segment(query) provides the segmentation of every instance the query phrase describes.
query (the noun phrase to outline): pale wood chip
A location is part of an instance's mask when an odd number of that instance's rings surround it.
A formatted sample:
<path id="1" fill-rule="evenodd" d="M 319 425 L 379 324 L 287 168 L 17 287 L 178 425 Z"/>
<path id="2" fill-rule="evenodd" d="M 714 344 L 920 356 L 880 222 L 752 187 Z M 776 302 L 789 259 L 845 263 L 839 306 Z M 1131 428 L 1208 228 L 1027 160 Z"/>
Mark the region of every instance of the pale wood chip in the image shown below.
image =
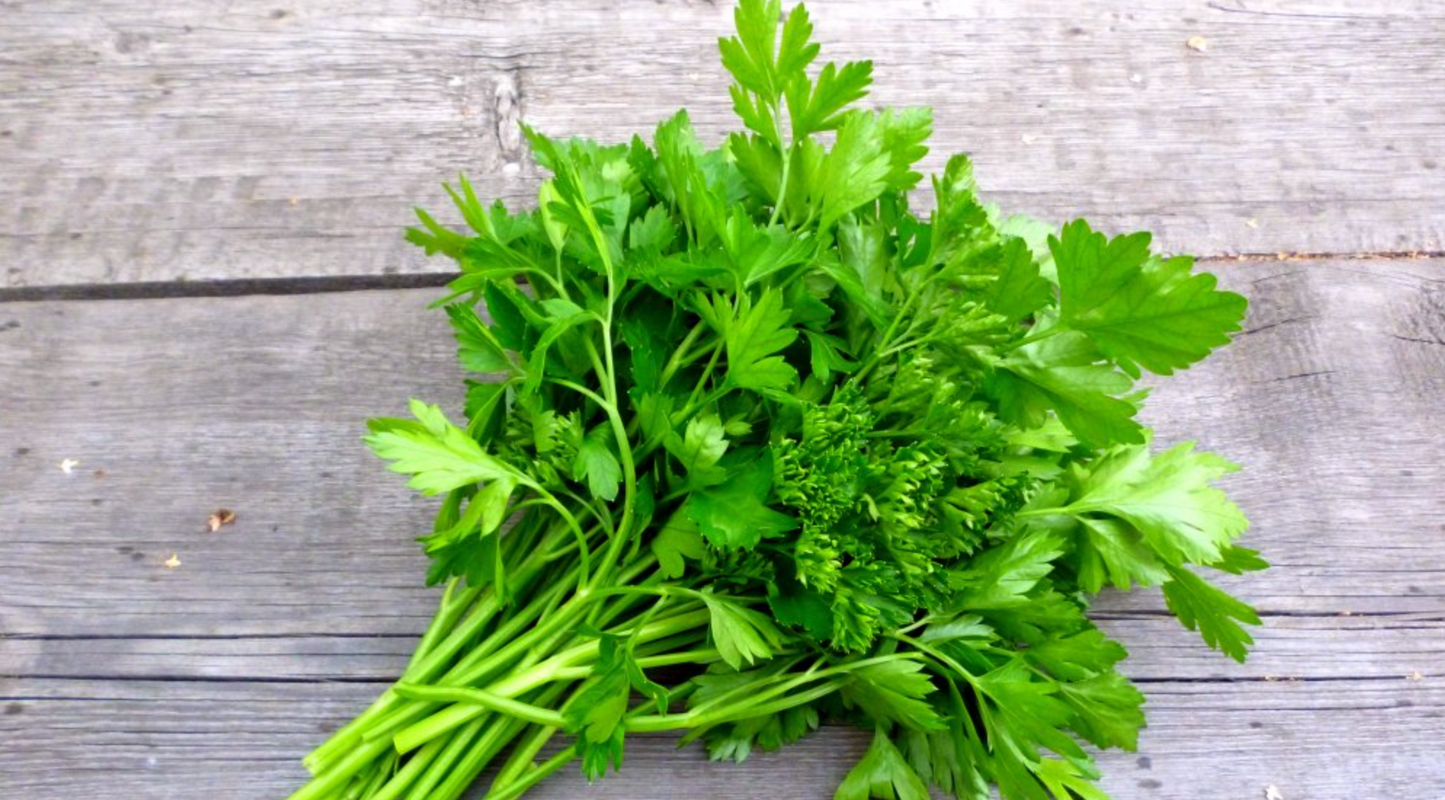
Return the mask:
<path id="1" fill-rule="evenodd" d="M 175 569 L 181 566 L 182 562 L 177 553 L 173 553 L 163 562 L 163 566 L 168 569 Z"/>

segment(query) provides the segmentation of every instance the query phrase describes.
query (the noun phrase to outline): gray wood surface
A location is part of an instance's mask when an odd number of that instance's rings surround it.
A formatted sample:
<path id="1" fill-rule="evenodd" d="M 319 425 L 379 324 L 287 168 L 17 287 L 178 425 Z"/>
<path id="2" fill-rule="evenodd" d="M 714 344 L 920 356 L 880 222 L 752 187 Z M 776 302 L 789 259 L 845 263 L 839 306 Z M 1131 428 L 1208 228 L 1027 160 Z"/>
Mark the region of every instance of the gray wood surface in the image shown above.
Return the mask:
<path id="1" fill-rule="evenodd" d="M 400 241 L 413 204 L 443 209 L 439 183 L 465 169 L 485 194 L 527 203 L 539 178 L 515 131 L 522 118 L 552 133 L 621 139 L 686 105 L 707 139 L 733 126 L 713 40 L 730 28 L 730 1 L 586 0 L 200 0 L 146 5 L 109 0 L 0 0 L 0 798 L 280 798 L 304 777 L 298 758 L 366 704 L 402 667 L 435 602 L 411 537 L 428 525 L 433 503 L 413 496 L 359 444 L 364 418 L 400 411 L 408 395 L 460 406 L 451 339 L 424 285 L 447 268 Z M 1445 314 L 1445 6 L 1443 0 L 1084 0 L 812 0 L 825 57 L 875 59 L 876 103 L 935 107 L 934 167 L 953 151 L 972 151 L 985 192 L 1005 207 L 1055 221 L 1086 215 L 1103 229 L 1151 228 L 1164 248 L 1197 252 L 1253 303 L 1245 332 L 1210 362 L 1161 384 L 1146 413 L 1161 445 L 1190 438 L 1245 465 L 1226 485 L 1254 521 L 1248 538 L 1276 568 L 1226 584 L 1260 609 L 1266 623 L 1248 665 L 1226 661 L 1163 613 L 1158 593 L 1101 596 L 1095 616 L 1133 651 L 1126 668 L 1148 694 L 1150 722 L 1137 754 L 1104 754 L 1105 785 L 1117 800 L 1251 799 L 1320 800 L 1445 797 Z M 572 772 L 544 785 L 537 798 L 823 800 L 867 743 L 856 731 L 830 727 L 787 753 L 721 766 L 665 737 L 631 740 L 625 772 L 588 789 Z M 222 506 L 238 512 L 236 524 L 208 533 L 205 518 Z"/>
<path id="2" fill-rule="evenodd" d="M 729 3 L 560 0 L 473 3 L 459 0 L 205 0 L 152 4 L 113 0 L 3 0 L 0 30 L 0 287 L 436 272 L 397 235 L 413 204 L 444 205 L 438 183 L 465 169 L 490 197 L 527 198 L 537 179 L 514 126 L 522 117 L 550 132 L 617 139 L 645 129 L 684 104 L 707 137 L 733 125 L 713 41 L 730 27 Z M 1445 250 L 1445 4 L 1434 0 L 1157 0 L 1063 3 L 1047 1 L 816 0 L 813 11 L 828 54 L 876 60 L 876 102 L 936 108 L 935 165 L 950 151 L 973 151 L 982 185 L 1003 206 L 1059 222 L 1081 214 L 1110 229 L 1148 227 L 1170 248 L 1210 255 L 1238 252 L 1392 252 Z M 1203 53 L 1185 46 L 1196 35 L 1208 42 Z"/>
<path id="3" fill-rule="evenodd" d="M 381 684 L 193 683 L 88 680 L 63 682 L 15 680 L 0 708 L 0 740 L 6 760 L 0 794 L 8 798 L 200 798 L 231 800 L 283 797 L 304 774 L 295 757 L 370 701 Z M 1281 682 L 1166 682 L 1147 685 L 1150 726 L 1141 737 L 1139 753 L 1104 753 L 1105 787 L 1118 800 L 1259 800 L 1271 784 L 1288 800 L 1384 800 L 1441 797 L 1439 742 L 1445 735 L 1445 689 L 1439 681 L 1394 679 Z M 628 760 L 622 772 L 588 787 L 578 773 L 560 774 L 527 796 L 536 800 L 823 800 L 867 746 L 867 736 L 846 728 L 827 728 L 784 752 L 754 756 L 742 765 L 710 763 L 696 746 L 678 750 L 667 736 L 628 739 Z"/>
<path id="4" fill-rule="evenodd" d="M 0 304 L 0 677 L 0 796 L 277 798 L 303 776 L 297 759 L 396 675 L 430 614 L 435 593 L 417 587 L 422 561 L 409 539 L 426 524 L 433 503 L 415 498 L 358 441 L 364 417 L 396 411 L 410 394 L 458 407 L 458 373 L 442 316 L 424 309 L 435 290 Z M 1118 798 L 1259 798 L 1270 784 L 1291 800 L 1444 796 L 1445 676 L 1445 449 L 1440 398 L 1445 388 L 1445 259 L 1219 262 L 1223 281 L 1253 299 L 1246 331 L 1214 359 L 1159 386 L 1147 412 L 1162 445 L 1189 437 L 1246 465 L 1227 485 L 1255 522 L 1249 537 L 1277 566 L 1234 587 L 1266 616 L 1253 659 L 1242 667 L 1208 651 L 1166 615 L 1156 594 L 1105 595 L 1096 613 L 1134 652 L 1127 668 L 1149 694 L 1151 723 L 1138 754 L 1107 754 L 1108 787 Z M 696 747 L 676 751 L 665 737 L 632 744 L 625 773 L 588 790 L 574 774 L 547 785 L 540 797 L 671 798 L 685 785 L 690 797 L 823 799 L 867 741 L 854 732 L 830 728 L 787 756 L 760 758 L 742 767 L 707 764 Z M 203 523 L 218 506 L 236 510 L 237 523 L 211 534 Z M 58 466 L 66 457 L 81 461 L 68 476 Z"/>

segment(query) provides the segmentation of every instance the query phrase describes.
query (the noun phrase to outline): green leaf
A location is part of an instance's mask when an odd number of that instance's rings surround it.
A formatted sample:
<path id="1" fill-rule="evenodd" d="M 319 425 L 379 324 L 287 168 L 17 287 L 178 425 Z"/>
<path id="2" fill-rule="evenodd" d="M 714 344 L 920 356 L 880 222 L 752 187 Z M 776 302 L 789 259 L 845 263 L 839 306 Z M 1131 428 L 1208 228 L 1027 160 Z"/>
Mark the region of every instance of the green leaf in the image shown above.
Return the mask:
<path id="1" fill-rule="evenodd" d="M 769 594 L 768 600 L 776 620 L 783 625 L 803 629 L 814 641 L 821 642 L 830 638 L 834 625 L 833 615 L 828 600 L 822 595 L 807 588 L 795 579 L 777 581 L 777 591 Z"/>
<path id="2" fill-rule="evenodd" d="M 653 538 L 650 546 L 652 551 L 658 560 L 659 570 L 663 576 L 671 579 L 680 577 L 686 572 L 686 560 L 698 561 L 703 558 L 706 552 L 702 536 L 697 525 L 685 514 L 680 512 L 673 515 Z"/>
<path id="3" fill-rule="evenodd" d="M 470 371 L 488 373 L 512 369 L 512 363 L 492 333 L 481 320 L 472 306 L 465 303 L 456 303 L 445 307 L 451 321 L 458 346 L 458 357 L 464 367 Z"/>
<path id="4" fill-rule="evenodd" d="M 727 472 L 716 466 L 728 447 L 723 423 L 716 414 L 707 413 L 696 416 L 689 421 L 684 434 L 680 436 L 674 432 L 669 433 L 664 440 L 665 447 L 680 463 L 694 485 L 706 485 L 723 481 Z"/>
<path id="5" fill-rule="evenodd" d="M 579 481 L 586 478 L 592 496 L 608 501 L 616 500 L 622 477 L 622 468 L 614 452 L 613 437 L 610 428 L 606 426 L 597 426 L 584 437 L 573 465 L 573 479 Z"/>
<path id="6" fill-rule="evenodd" d="M 986 391 L 998 401 L 1000 417 L 1023 427 L 1038 427 L 1044 423 L 1050 410 L 1084 443 L 1100 447 L 1114 443 L 1143 443 L 1144 429 L 1132 418 L 1138 409 L 1131 401 L 1117 397 L 1132 388 L 1132 380 L 1109 365 L 1097 363 L 1097 352 L 1082 335 L 1065 333 L 1018 348 L 1003 359 L 985 385 Z"/>
<path id="7" fill-rule="evenodd" d="M 723 66 L 732 75 L 739 85 L 750 91 L 765 95 L 777 95 L 773 88 L 778 82 L 776 74 L 776 50 L 777 28 L 781 15 L 781 0 L 740 0 L 734 11 L 737 36 L 718 40 Z"/>
<path id="8" fill-rule="evenodd" d="M 720 210 L 715 207 L 713 198 L 698 164 L 701 148 L 693 131 L 686 111 L 682 110 L 658 127 L 654 139 L 663 181 L 663 193 L 673 201 L 684 220 L 693 239 L 704 245 L 721 225 Z"/>
<path id="9" fill-rule="evenodd" d="M 886 733 L 885 729 L 880 727 L 875 732 L 873 743 L 860 761 L 848 774 L 835 792 L 834 800 L 867 800 L 874 797 L 883 800 L 929 800 L 928 787 L 903 757 Z"/>
<path id="10" fill-rule="evenodd" d="M 1077 221 L 1065 226 L 1060 236 L 1049 241 L 1058 273 L 1061 292 L 1062 323 L 1089 336 L 1104 353 L 1135 374 L 1134 363 L 1162 376 L 1190 366 L 1230 340 L 1228 334 L 1239 329 L 1248 302 L 1241 295 L 1217 290 L 1215 277 L 1209 274 L 1192 274 L 1193 259 L 1186 257 L 1159 259 L 1149 254 L 1150 234 L 1138 233 L 1109 239 L 1092 231 L 1086 222 Z"/>
<path id="11" fill-rule="evenodd" d="M 996 634 L 990 626 L 983 622 L 982 617 L 972 614 L 962 614 L 947 620 L 933 623 L 927 626 L 919 637 L 921 641 L 932 643 L 964 640 L 965 641 L 987 642 L 996 638 Z"/>
<path id="12" fill-rule="evenodd" d="M 817 709 L 809 704 L 785 709 L 777 713 L 745 719 L 710 730 L 707 735 L 707 745 L 710 758 L 715 761 L 731 760 L 741 764 L 755 747 L 765 751 L 773 751 L 785 745 L 794 743 L 819 727 L 821 721 Z"/>
<path id="13" fill-rule="evenodd" d="M 932 131 L 932 110 L 926 107 L 910 107 L 901 109 L 886 109 L 878 119 L 882 131 L 883 148 L 889 157 L 890 167 L 886 182 L 890 189 L 903 192 L 913 189 L 923 177 L 911 168 L 929 152 L 926 142 Z"/>
<path id="14" fill-rule="evenodd" d="M 1029 662 L 1042 668 L 1058 679 L 1072 681 L 1082 680 L 1097 674 L 1110 672 L 1116 664 L 1127 657 L 1127 652 L 1123 646 L 1107 637 L 1101 630 L 1091 626 L 1084 630 L 1032 643 L 1023 655 Z"/>
<path id="15" fill-rule="evenodd" d="M 495 322 L 492 329 L 498 342 L 505 348 L 527 355 L 536 337 L 523 310 L 531 301 L 519 292 L 514 285 L 490 281 L 484 288 L 483 292 L 489 316 Z"/>
<path id="16" fill-rule="evenodd" d="M 1040 275 L 1038 266 L 1024 241 L 1016 238 L 1010 238 L 1003 245 L 1003 262 L 998 277 L 990 286 L 984 297 L 984 302 L 993 312 L 1003 316 L 1011 322 L 1017 322 L 1051 303 L 1053 299 L 1053 286 Z"/>
<path id="17" fill-rule="evenodd" d="M 1235 545 L 1224 547 L 1220 559 L 1207 565 L 1230 574 L 1240 575 L 1246 572 L 1263 570 L 1269 567 L 1269 563 L 1257 551 Z"/>
<path id="18" fill-rule="evenodd" d="M 1028 594 L 1054 569 L 1054 562 L 1062 553 L 1061 541 L 1054 533 L 1040 531 L 1016 538 L 981 553 L 972 560 L 967 568 L 953 573 L 949 582 L 961 592 L 954 601 L 956 607 L 978 610 L 1008 608 L 1029 602 Z"/>
<path id="19" fill-rule="evenodd" d="M 1167 580 L 1167 573 L 1155 553 L 1133 527 L 1119 520 L 1099 518 L 1079 519 L 1081 525 L 1076 545 L 1079 562 L 1079 586 L 1089 593 L 1098 593 L 1106 583 L 1125 591 L 1136 584 L 1143 586 L 1156 586 Z"/>
<path id="20" fill-rule="evenodd" d="M 664 441 L 673 436 L 671 416 L 676 400 L 672 395 L 660 392 L 640 392 L 635 396 L 636 415 L 642 430 L 650 442 Z"/>
<path id="21" fill-rule="evenodd" d="M 584 310 L 567 300 L 557 298 L 545 302 L 543 306 L 552 320 L 538 339 L 528 359 L 526 374 L 522 389 L 527 394 L 535 393 L 540 387 L 548 370 L 549 352 L 553 344 L 574 327 L 597 319 L 592 313 Z"/>
<path id="22" fill-rule="evenodd" d="M 727 380 L 737 387 L 750 389 L 787 389 L 797 380 L 797 372 L 782 357 L 773 355 L 786 348 L 799 334 L 790 324 L 790 311 L 783 305 L 781 292 L 768 288 L 754 304 L 747 293 L 741 295 L 736 317 L 728 322 L 724 331 L 727 359 Z"/>
<path id="23" fill-rule="evenodd" d="M 1077 714 L 1072 727 L 1087 740 L 1101 748 L 1118 747 L 1131 752 L 1136 750 L 1139 731 L 1145 724 L 1142 708 L 1145 698 L 1124 676 L 1111 670 L 1083 680 L 1060 684 L 1061 696 Z"/>
<path id="24" fill-rule="evenodd" d="M 871 113 L 854 111 L 847 114 L 838 130 L 835 144 L 825 157 L 819 174 L 810 186 L 813 196 L 818 198 L 819 230 L 829 230 L 842 217 L 863 205 L 875 201 L 888 185 L 888 179 L 893 170 L 892 154 L 884 148 L 883 132 L 876 116 Z"/>
<path id="25" fill-rule="evenodd" d="M 372 433 L 364 440 L 378 456 L 391 462 L 390 470 L 411 476 L 410 487 L 426 495 L 435 495 L 484 481 L 509 480 L 518 478 L 517 473 L 506 464 L 486 453 L 475 440 L 449 422 L 439 408 L 414 399 L 411 403 L 411 411 L 419 422 L 379 419 L 368 423 Z"/>
<path id="26" fill-rule="evenodd" d="M 803 72 L 819 52 L 819 46 L 811 41 L 812 27 L 805 8 L 801 3 L 795 6 L 783 26 L 781 41 L 778 36 L 778 24 L 781 18 L 781 0 L 741 0 L 733 12 L 738 36 L 718 40 L 723 64 L 737 82 L 734 92 L 735 97 L 743 90 L 756 94 L 764 104 L 776 104 L 786 86 L 793 81 L 804 80 Z"/>
<path id="27" fill-rule="evenodd" d="M 710 543 L 717 547 L 728 549 L 737 548 L 750 549 L 757 546 L 763 539 L 774 537 L 797 527 L 797 521 L 788 515 L 770 508 L 766 504 L 772 485 L 772 457 L 765 451 L 752 459 L 723 483 L 694 491 L 684 505 L 684 509 Z"/>
<path id="28" fill-rule="evenodd" d="M 562 711 L 566 730 L 577 737 L 577 747 L 582 756 L 584 773 L 590 781 L 604 776 L 609 767 L 615 771 L 622 765 L 625 729 L 621 722 L 627 711 L 631 686 L 625 664 L 614 658 L 610 663 L 598 662 L 593 671 L 592 683 L 575 695 Z"/>
<path id="29" fill-rule="evenodd" d="M 741 669 L 745 663 L 750 665 L 758 661 L 770 659 L 775 651 L 784 645 L 784 636 L 765 615 L 705 590 L 700 595 L 709 611 L 710 619 L 709 629 L 714 646 L 718 651 L 724 662 L 735 669 Z"/>
<path id="30" fill-rule="evenodd" d="M 844 343 L 834 337 L 809 330 L 804 330 L 804 334 L 808 341 L 811 354 L 810 363 L 812 374 L 820 380 L 827 383 L 833 371 L 849 373 L 857 369 L 858 364 L 842 354 Z"/>
<path id="31" fill-rule="evenodd" d="M 825 64 L 814 81 L 796 80 L 789 83 L 786 90 L 786 98 L 794 139 L 800 139 L 817 132 L 837 129 L 843 120 L 842 112 L 848 105 L 865 97 L 872 82 L 872 61 L 847 62 L 840 68 L 834 63 Z"/>
<path id="32" fill-rule="evenodd" d="M 732 133 L 727 142 L 727 148 L 740 171 L 747 180 L 762 192 L 762 199 L 766 205 L 774 205 L 778 202 L 781 182 L 782 157 L 776 145 L 768 139 L 757 135 L 749 136 L 742 133 Z"/>
<path id="33" fill-rule="evenodd" d="M 557 191 L 553 181 L 543 181 L 539 188 L 538 199 L 538 211 L 543 225 L 543 229 L 551 246 L 559 253 L 563 251 L 566 240 L 568 228 L 563 222 L 555 217 L 551 210 L 554 205 L 564 203 L 563 199 Z"/>
<path id="34" fill-rule="evenodd" d="M 1030 761 L 1035 759 L 1040 749 L 1047 749 L 1066 757 L 1085 758 L 1084 750 L 1062 729 L 1074 719 L 1074 711 L 1058 696 L 1058 685 L 1051 681 L 1036 680 L 1022 661 L 1014 659 L 995 669 L 974 679 L 974 683 L 991 702 L 986 708 L 985 719 L 991 733 L 1005 740 L 1007 744 Z M 1004 743 L 994 742 L 993 749 L 999 751 Z"/>
<path id="35" fill-rule="evenodd" d="M 1183 625 L 1191 630 L 1198 630 L 1207 645 L 1224 653 L 1240 663 L 1244 662 L 1253 639 L 1240 623 L 1260 626 L 1261 622 L 1254 609 L 1211 584 L 1185 567 L 1168 566 L 1171 579 L 1163 585 L 1163 593 L 1169 607 Z"/>
<path id="36" fill-rule="evenodd" d="M 1175 565 L 1185 563 L 1210 564 L 1222 560 L 1230 543 L 1247 529 L 1249 523 L 1241 511 L 1211 482 L 1238 469 L 1237 465 L 1211 454 L 1193 451 L 1193 443 L 1183 443 L 1151 458 L 1146 446 L 1118 447 L 1108 452 L 1080 482 L 1078 494 L 1068 507 L 1076 514 L 1103 514 L 1128 522 L 1164 562 Z"/>
<path id="37" fill-rule="evenodd" d="M 1090 776 L 1077 764 L 1059 759 L 1043 759 L 1034 769 L 1039 780 L 1054 798 L 1065 800 L 1111 800 L 1110 796 L 1098 787 Z"/>
<path id="38" fill-rule="evenodd" d="M 645 250 L 653 252 L 661 252 L 670 247 L 676 238 L 676 227 L 665 206 L 651 206 L 644 215 L 633 220 L 629 229 L 628 248 L 634 250 Z"/>
<path id="39" fill-rule="evenodd" d="M 850 670 L 851 681 L 841 691 L 842 698 L 851 705 L 860 708 L 873 720 L 896 723 L 907 728 L 922 730 L 939 729 L 945 725 L 926 698 L 935 691 L 928 674 L 924 672 L 922 662 L 911 659 L 895 659 Z"/>

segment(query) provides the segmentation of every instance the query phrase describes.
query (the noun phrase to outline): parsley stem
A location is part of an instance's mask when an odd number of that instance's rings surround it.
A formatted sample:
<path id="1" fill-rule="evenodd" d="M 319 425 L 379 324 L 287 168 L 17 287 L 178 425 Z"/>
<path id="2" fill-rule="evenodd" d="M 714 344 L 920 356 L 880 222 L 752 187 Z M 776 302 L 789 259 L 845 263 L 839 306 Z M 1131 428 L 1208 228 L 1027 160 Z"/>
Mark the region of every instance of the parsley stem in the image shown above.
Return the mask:
<path id="1" fill-rule="evenodd" d="M 487 710 L 508 715 L 543 726 L 560 727 L 564 725 L 562 714 L 489 692 L 481 689 L 439 686 L 424 686 L 413 684 L 398 684 L 396 690 L 402 697 L 427 701 L 476 705 Z"/>
<path id="2" fill-rule="evenodd" d="M 534 786 L 552 775 L 577 758 L 576 748 L 567 748 L 552 756 L 542 764 L 529 771 L 517 780 L 499 789 L 496 785 L 484 796 L 483 800 L 515 800 Z"/>
<path id="3" fill-rule="evenodd" d="M 417 780 L 446 748 L 450 744 L 450 740 L 439 740 L 430 743 L 410 758 L 402 767 L 383 784 L 373 789 L 373 793 L 365 795 L 370 800 L 395 800 Z M 394 750 L 388 757 L 396 757 Z"/>
<path id="4" fill-rule="evenodd" d="M 501 607 L 494 590 L 489 588 L 484 591 L 466 619 L 423 658 L 407 668 L 405 675 L 411 681 L 427 681 L 437 676 L 458 652 L 488 625 Z M 345 726 L 305 758 L 305 765 L 315 774 L 322 772 L 338 753 L 357 743 L 366 729 L 384 715 L 396 708 L 400 699 L 388 689 L 362 714 Z M 543 555 L 539 549 L 516 571 L 519 584 L 529 582 L 541 569 Z M 485 646 L 474 649 L 468 656 L 486 655 Z M 525 609 L 518 614 L 524 626 L 529 620 Z M 504 627 L 512 627 L 510 619 Z"/>
<path id="5" fill-rule="evenodd" d="M 523 672 L 515 673 L 491 685 L 487 691 L 505 698 L 511 698 L 557 678 L 556 671 L 574 663 L 574 659 L 594 658 L 600 644 L 594 639 L 559 654 Z M 407 752 L 484 713 L 485 708 L 475 704 L 457 704 L 448 707 L 398 732 L 393 740 L 399 752 Z M 662 638 L 707 624 L 711 615 L 704 609 L 678 615 L 641 626 L 631 634 L 636 642 L 645 642 Z M 567 626 L 587 605 L 575 599 L 551 615 L 545 622 L 494 656 L 500 660 L 514 649 L 528 650 L 538 640 L 550 635 L 538 633 L 547 629 Z M 472 683 L 464 680 L 457 684 Z"/>
<path id="6" fill-rule="evenodd" d="M 1018 349 L 1069 331 L 1068 327 L 1062 324 L 1056 324 L 1044 330 L 1032 332 L 1020 339 L 1002 346 L 1001 350 L 1010 351 Z"/>
<path id="7" fill-rule="evenodd" d="M 489 720 L 482 718 L 474 721 L 448 738 L 442 752 L 433 762 L 430 769 L 426 770 L 409 793 L 409 798 L 427 798 L 438 783 L 446 777 L 455 763 L 480 735 Z"/>
<path id="8" fill-rule="evenodd" d="M 689 331 L 681 342 L 673 351 L 661 374 L 658 384 L 664 386 L 668 383 L 678 369 L 690 362 L 683 357 L 685 355 L 707 327 L 705 321 L 699 319 Z"/>
<path id="9" fill-rule="evenodd" d="M 493 781 L 492 788 L 503 787 L 515 782 L 523 773 L 535 768 L 534 759 L 541 750 L 556 734 L 559 728 L 551 726 L 540 726 L 532 729 L 523 741 L 517 744 Z"/>
<path id="10" fill-rule="evenodd" d="M 468 752 L 460 764 L 448 773 L 434 792 L 420 796 L 430 800 L 456 800 L 486 767 L 527 725 L 523 720 L 507 717 L 499 717 L 494 720 L 478 742 Z M 553 686 L 539 693 L 535 700 L 538 704 L 547 705 L 553 703 L 567 687 Z"/>

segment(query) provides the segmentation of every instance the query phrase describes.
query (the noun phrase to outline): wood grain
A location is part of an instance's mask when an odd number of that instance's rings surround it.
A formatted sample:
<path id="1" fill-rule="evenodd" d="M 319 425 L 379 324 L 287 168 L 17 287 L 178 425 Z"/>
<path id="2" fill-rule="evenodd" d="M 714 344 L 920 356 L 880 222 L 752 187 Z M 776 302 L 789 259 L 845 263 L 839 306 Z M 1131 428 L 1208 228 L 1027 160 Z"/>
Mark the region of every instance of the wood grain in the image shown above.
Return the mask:
<path id="1" fill-rule="evenodd" d="M 1325 615 L 1267 615 L 1266 624 L 1255 632 L 1256 648 L 1243 666 L 1204 648 L 1197 635 L 1184 629 L 1168 614 L 1114 609 L 1107 601 L 1096 614 L 1103 628 L 1131 649 L 1125 672 L 1143 683 L 1178 680 L 1227 681 L 1313 679 L 1393 679 L 1420 673 L 1445 677 L 1445 610 L 1430 613 Z M 12 635 L 0 642 L 0 674 L 30 680 L 150 680 L 203 681 L 372 682 L 396 680 L 417 642 L 413 635 L 317 635 L 242 635 L 213 637 L 120 635 Z M 1149 598 L 1154 606 L 1163 608 L 1157 596 Z"/>
<path id="2" fill-rule="evenodd" d="M 283 797 L 305 777 L 297 757 L 368 701 L 380 686 L 325 684 L 32 681 L 0 680 L 0 753 L 6 758 L 0 796 L 19 799 L 50 796 L 95 798 L 196 797 L 224 800 Z M 1401 677 L 1387 680 L 1253 683 L 1161 683 L 1148 687 L 1150 726 L 1141 737 L 1139 753 L 1103 753 L 1104 787 L 1118 800 L 1197 800 L 1201 798 L 1261 798 L 1267 785 L 1275 785 L 1286 798 L 1433 798 L 1445 795 L 1445 771 L 1436 746 L 1445 734 L 1445 686 L 1437 676 L 1416 682 Z M 720 800 L 825 800 L 867 745 L 866 733 L 831 726 L 781 753 L 757 755 L 741 765 L 710 763 L 697 745 L 677 750 L 671 737 L 637 737 L 628 741 L 628 760 L 622 771 L 588 788 L 577 771 L 557 775 L 527 796 L 539 800 L 675 800 L 684 785 L 688 796 Z"/>
<path id="3" fill-rule="evenodd" d="M 399 239 L 412 205 L 444 206 L 437 184 L 465 169 L 487 194 L 527 203 L 538 179 L 515 130 L 520 118 L 553 133 L 622 139 L 686 105 L 707 138 L 734 126 L 713 41 L 730 27 L 729 3 L 559 0 L 476 3 L 459 0 L 321 0 L 300 5 L 263 0 L 203 0 L 147 6 L 113 0 L 5 0 L 0 38 L 0 287 L 415 273 L 442 270 Z M 1445 97 L 1438 85 L 1445 68 L 1445 5 L 1428 0 L 1373 4 L 1285 0 L 1020 1 L 816 0 L 812 5 L 825 55 L 876 60 L 875 102 L 936 108 L 935 168 L 948 152 L 972 151 L 985 192 L 1006 208 L 1058 221 L 1084 214 L 1106 229 L 1149 228 L 1167 248 L 1212 255 L 1235 252 L 1440 251 L 1445 244 Z M 1207 39 L 1206 53 L 1185 47 L 1191 35 Z"/>

